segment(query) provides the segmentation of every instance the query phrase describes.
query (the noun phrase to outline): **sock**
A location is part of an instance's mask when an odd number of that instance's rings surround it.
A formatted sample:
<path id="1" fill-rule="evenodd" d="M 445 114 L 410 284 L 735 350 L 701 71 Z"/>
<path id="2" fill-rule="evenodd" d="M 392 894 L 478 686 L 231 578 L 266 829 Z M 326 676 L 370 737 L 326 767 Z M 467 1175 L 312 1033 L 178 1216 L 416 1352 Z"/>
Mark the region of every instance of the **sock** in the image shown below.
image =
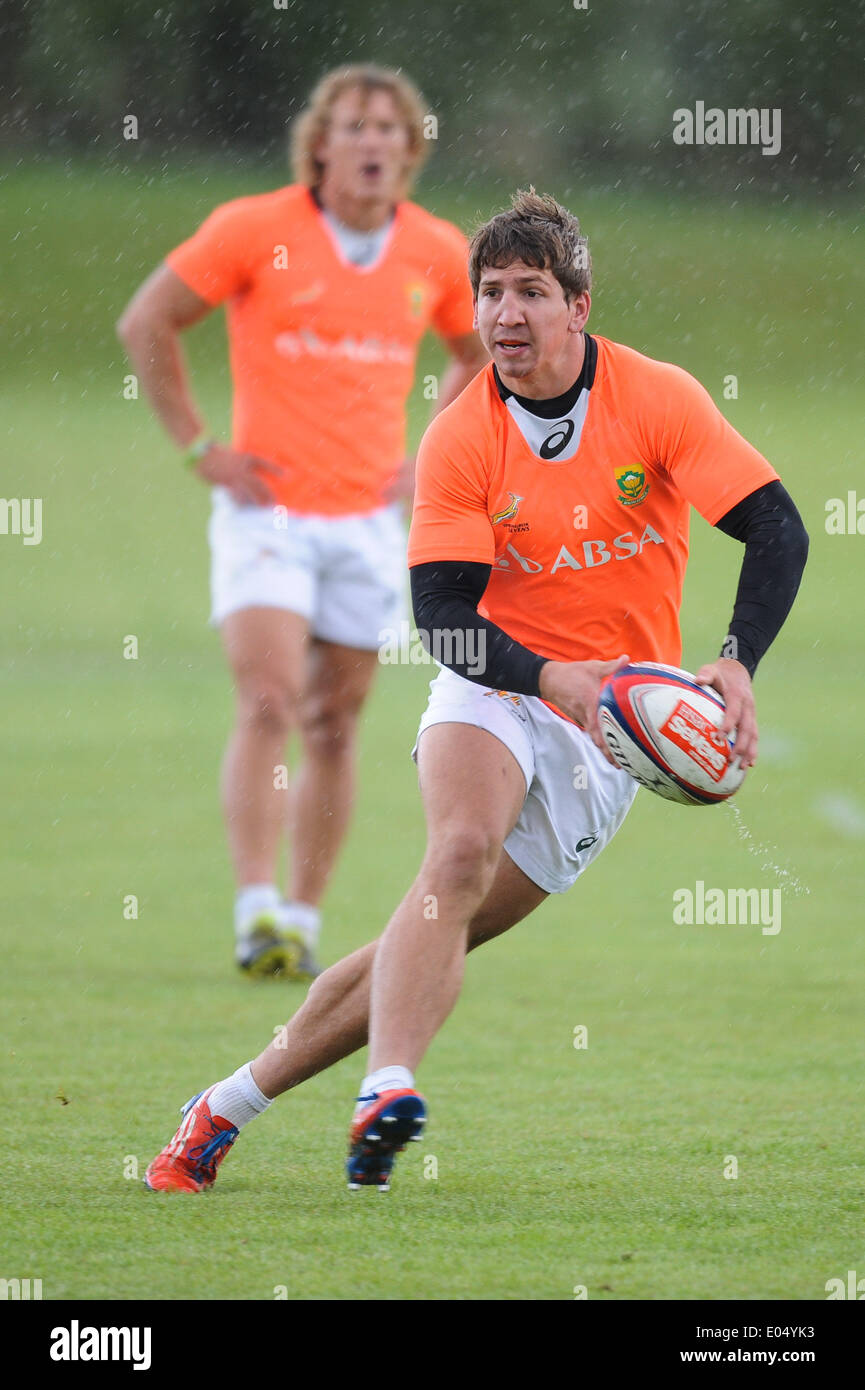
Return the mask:
<path id="1" fill-rule="evenodd" d="M 316 946 L 321 926 L 321 913 L 317 907 L 303 902 L 293 901 L 282 905 L 280 913 L 280 925 L 283 930 L 293 927 L 299 929 L 307 945 L 311 947 Z"/>
<path id="2" fill-rule="evenodd" d="M 275 885 L 271 883 L 245 885 L 237 891 L 235 902 L 235 930 L 238 937 L 246 936 L 253 921 L 263 913 L 275 912 L 279 905 L 279 894 Z"/>
<path id="3" fill-rule="evenodd" d="M 363 1097 L 368 1097 L 372 1092 L 380 1093 L 393 1089 L 414 1089 L 414 1076 L 407 1068 L 397 1065 L 382 1068 L 366 1076 L 363 1081 L 358 1094 Z"/>
<path id="4" fill-rule="evenodd" d="M 230 1076 L 216 1085 L 208 1098 L 208 1103 L 211 1113 L 229 1121 L 233 1125 L 240 1129 L 257 1115 L 264 1112 L 273 1102 L 263 1095 L 253 1078 L 251 1072 L 251 1063 L 247 1063 Z"/>

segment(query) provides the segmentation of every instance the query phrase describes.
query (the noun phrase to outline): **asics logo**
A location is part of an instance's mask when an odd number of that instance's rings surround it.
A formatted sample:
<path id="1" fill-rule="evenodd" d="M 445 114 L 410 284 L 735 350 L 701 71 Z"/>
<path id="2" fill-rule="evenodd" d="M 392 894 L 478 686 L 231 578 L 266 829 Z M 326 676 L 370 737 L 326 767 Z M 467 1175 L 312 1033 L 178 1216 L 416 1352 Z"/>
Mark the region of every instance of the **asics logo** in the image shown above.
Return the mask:
<path id="1" fill-rule="evenodd" d="M 573 420 L 566 420 L 556 424 L 553 429 L 540 446 L 539 454 L 542 459 L 552 459 L 558 456 L 568 445 L 574 433 L 575 426 Z"/>

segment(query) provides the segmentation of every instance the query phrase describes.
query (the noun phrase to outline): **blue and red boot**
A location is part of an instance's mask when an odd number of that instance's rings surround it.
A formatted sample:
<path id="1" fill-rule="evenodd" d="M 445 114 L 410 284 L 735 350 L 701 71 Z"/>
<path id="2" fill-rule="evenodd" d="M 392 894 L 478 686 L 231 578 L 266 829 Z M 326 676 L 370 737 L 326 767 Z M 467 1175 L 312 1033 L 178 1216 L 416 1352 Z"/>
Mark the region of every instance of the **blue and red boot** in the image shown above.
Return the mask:
<path id="1" fill-rule="evenodd" d="M 383 1193 L 389 1190 L 391 1175 L 396 1154 L 402 1151 L 407 1142 L 417 1142 L 422 1139 L 426 1118 L 426 1105 L 423 1097 L 414 1089 L 392 1089 L 359 1097 L 360 1107 L 355 1114 L 350 1131 L 348 1156 L 346 1166 L 349 1190 L 357 1190 L 364 1186 L 373 1186 Z"/>

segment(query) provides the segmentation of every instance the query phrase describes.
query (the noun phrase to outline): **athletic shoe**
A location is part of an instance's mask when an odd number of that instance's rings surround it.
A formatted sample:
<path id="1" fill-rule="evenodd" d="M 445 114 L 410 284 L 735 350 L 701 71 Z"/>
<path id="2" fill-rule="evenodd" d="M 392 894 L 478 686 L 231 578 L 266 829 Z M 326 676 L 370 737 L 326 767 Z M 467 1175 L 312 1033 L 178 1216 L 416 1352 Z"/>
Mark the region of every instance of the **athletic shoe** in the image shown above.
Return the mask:
<path id="1" fill-rule="evenodd" d="M 302 981 L 312 981 L 322 973 L 322 969 L 317 961 L 311 948 L 306 942 L 302 933 L 298 929 L 280 930 L 279 938 L 286 952 L 286 965 L 283 973 L 286 979 Z"/>
<path id="2" fill-rule="evenodd" d="M 299 931 L 293 930 L 284 931 L 279 929 L 276 914 L 266 913 L 256 918 L 247 934 L 237 941 L 235 956 L 237 966 L 254 978 L 279 978 L 292 981 L 312 981 L 322 972 Z"/>
<path id="3" fill-rule="evenodd" d="M 182 1108 L 183 1120 L 171 1141 L 149 1165 L 143 1179 L 146 1186 L 152 1191 L 171 1191 L 196 1193 L 212 1186 L 215 1181 L 218 1167 L 239 1133 L 237 1128 L 221 1117 L 212 1115 L 208 1103 L 212 1087 L 190 1099 Z"/>
<path id="4" fill-rule="evenodd" d="M 315 957 L 314 948 L 310 941 L 303 918 L 298 919 L 291 903 L 282 901 L 276 910 L 276 919 L 279 936 L 287 948 L 293 948 L 297 955 L 288 965 L 288 978 L 313 981 L 322 971 Z"/>
<path id="5" fill-rule="evenodd" d="M 264 913 L 253 920 L 245 934 L 236 941 L 235 958 L 239 967 L 254 978 L 264 978 L 285 975 L 295 964 L 299 956 L 298 944 L 293 941 L 286 943 L 278 928 L 275 913 Z"/>
<path id="6" fill-rule="evenodd" d="M 349 1136 L 349 1151 L 346 1166 L 349 1190 L 356 1190 L 363 1186 L 374 1186 L 383 1192 L 388 1191 L 395 1157 L 408 1142 L 421 1140 L 426 1119 L 426 1105 L 423 1097 L 413 1089 L 393 1089 L 357 1098 L 363 1104 L 354 1117 Z"/>
<path id="7" fill-rule="evenodd" d="M 280 940 L 275 913 L 261 913 L 250 923 L 244 935 L 238 938 L 235 951 L 236 962 L 241 969 L 256 977 L 266 977 L 281 972 L 285 965 L 285 952 Z"/>

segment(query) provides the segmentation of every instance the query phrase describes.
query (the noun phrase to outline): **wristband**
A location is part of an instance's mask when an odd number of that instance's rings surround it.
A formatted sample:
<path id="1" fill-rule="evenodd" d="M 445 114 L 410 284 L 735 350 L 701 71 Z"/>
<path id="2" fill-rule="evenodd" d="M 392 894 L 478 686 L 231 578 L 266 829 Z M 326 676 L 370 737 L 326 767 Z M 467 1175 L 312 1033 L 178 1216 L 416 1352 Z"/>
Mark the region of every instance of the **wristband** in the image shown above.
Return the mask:
<path id="1" fill-rule="evenodd" d="M 182 462 L 188 467 L 194 469 L 203 456 L 216 441 L 213 437 L 203 432 L 195 438 L 182 455 Z"/>

